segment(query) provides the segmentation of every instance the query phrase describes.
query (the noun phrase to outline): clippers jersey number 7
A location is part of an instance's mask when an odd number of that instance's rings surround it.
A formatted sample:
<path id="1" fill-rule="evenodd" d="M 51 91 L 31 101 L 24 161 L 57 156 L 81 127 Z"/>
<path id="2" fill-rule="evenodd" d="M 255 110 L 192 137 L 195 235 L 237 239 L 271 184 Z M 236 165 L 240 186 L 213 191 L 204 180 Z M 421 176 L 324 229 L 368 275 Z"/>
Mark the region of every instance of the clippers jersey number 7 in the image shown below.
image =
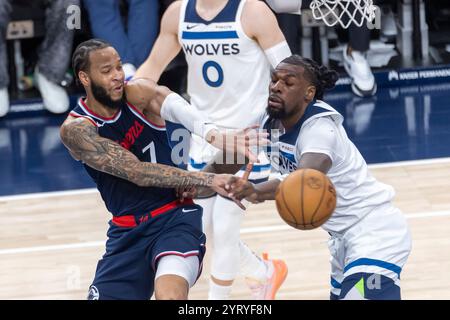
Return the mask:
<path id="1" fill-rule="evenodd" d="M 157 163 L 156 153 L 155 146 L 154 142 L 152 141 L 151 143 L 146 146 L 146 147 L 142 149 L 142 153 L 145 154 L 148 150 L 150 154 L 150 162 L 153 163 Z"/>

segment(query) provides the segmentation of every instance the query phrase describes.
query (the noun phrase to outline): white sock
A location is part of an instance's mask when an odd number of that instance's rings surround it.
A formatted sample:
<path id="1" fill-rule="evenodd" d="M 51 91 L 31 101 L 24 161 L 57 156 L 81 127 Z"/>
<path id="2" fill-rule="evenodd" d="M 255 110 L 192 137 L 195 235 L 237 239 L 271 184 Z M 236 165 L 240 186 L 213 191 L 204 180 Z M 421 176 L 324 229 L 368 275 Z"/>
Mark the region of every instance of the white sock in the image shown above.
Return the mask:
<path id="1" fill-rule="evenodd" d="M 246 277 L 254 279 L 260 281 L 265 281 L 267 278 L 267 266 L 265 262 L 259 257 L 249 249 L 247 245 L 240 240 L 240 266 L 241 274 Z"/>
<path id="2" fill-rule="evenodd" d="M 232 286 L 224 286 L 216 284 L 215 282 L 210 279 L 209 282 L 209 288 L 208 299 L 211 300 L 228 300 L 230 296 L 231 292 Z"/>

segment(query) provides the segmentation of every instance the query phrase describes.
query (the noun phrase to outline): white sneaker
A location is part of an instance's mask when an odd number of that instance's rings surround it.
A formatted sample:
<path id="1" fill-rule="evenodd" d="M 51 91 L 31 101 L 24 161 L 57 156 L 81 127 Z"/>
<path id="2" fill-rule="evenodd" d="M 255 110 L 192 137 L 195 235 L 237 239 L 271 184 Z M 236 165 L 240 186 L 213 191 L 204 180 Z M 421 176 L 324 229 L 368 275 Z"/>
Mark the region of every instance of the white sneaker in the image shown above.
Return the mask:
<path id="1" fill-rule="evenodd" d="M 50 81 L 36 69 L 35 73 L 36 85 L 40 92 L 43 100 L 44 106 L 47 110 L 51 112 L 56 114 L 60 114 L 65 112 L 69 109 L 70 103 L 68 95 L 65 89 L 55 83 Z"/>
<path id="2" fill-rule="evenodd" d="M 2 117 L 6 115 L 8 113 L 9 109 L 9 100 L 8 89 L 6 88 L 2 88 L 4 89 L 0 89 L 0 117 Z"/>
<path id="3" fill-rule="evenodd" d="M 264 281 L 260 281 L 255 279 L 247 278 L 246 279 L 247 286 L 250 288 L 253 300 L 274 300 L 277 292 L 285 280 L 288 273 L 288 269 L 286 264 L 283 260 L 277 259 L 268 259 L 267 253 L 263 253 L 263 260 L 267 267 L 267 279 Z"/>
<path id="4" fill-rule="evenodd" d="M 132 79 L 136 72 L 137 71 L 135 66 L 134 65 L 129 63 L 124 63 L 122 67 L 124 71 L 125 75 L 125 80 L 128 81 Z"/>
<path id="5" fill-rule="evenodd" d="M 367 60 L 364 54 L 358 51 L 353 50 L 350 57 L 347 53 L 347 47 L 344 47 L 343 57 L 345 70 L 352 79 L 352 91 L 357 95 L 362 97 L 373 96 L 377 90 L 377 86 L 375 82 L 375 79 Z"/>

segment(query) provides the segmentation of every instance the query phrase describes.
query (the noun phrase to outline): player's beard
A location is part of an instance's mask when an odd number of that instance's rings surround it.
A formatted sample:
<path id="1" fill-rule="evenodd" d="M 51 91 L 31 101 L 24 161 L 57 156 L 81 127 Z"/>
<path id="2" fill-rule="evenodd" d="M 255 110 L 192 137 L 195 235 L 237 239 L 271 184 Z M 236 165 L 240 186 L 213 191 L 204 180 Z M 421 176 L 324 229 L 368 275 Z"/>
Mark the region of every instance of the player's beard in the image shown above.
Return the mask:
<path id="1" fill-rule="evenodd" d="M 275 119 L 283 119 L 287 117 L 287 114 L 284 108 L 280 109 L 271 108 L 268 104 L 266 110 L 270 118 Z"/>
<path id="2" fill-rule="evenodd" d="M 111 99 L 106 90 L 92 81 L 91 84 L 91 90 L 93 95 L 96 100 L 106 107 L 113 110 L 117 110 L 121 108 L 124 104 L 126 100 L 125 92 L 124 90 L 122 96 L 120 99 L 116 100 Z"/>

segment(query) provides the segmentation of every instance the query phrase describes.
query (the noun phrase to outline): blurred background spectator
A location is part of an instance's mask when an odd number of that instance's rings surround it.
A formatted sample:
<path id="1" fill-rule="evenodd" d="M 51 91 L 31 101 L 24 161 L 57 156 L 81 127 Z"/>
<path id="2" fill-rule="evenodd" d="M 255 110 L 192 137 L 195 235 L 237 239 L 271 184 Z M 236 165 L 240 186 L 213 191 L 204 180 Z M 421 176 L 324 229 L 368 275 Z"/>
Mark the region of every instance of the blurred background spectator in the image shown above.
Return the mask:
<path id="1" fill-rule="evenodd" d="M 69 98 L 65 90 L 59 85 L 64 78 L 66 72 L 69 65 L 72 49 L 74 30 L 68 30 L 66 23 L 67 16 L 66 11 L 70 5 L 79 5 L 79 0 L 49 0 L 44 1 L 45 7 L 45 25 L 46 33 L 44 38 L 38 49 L 38 60 L 34 75 L 35 83 L 42 97 L 45 108 L 53 113 L 63 113 L 67 111 L 69 107 Z M 9 21 L 12 8 L 13 0 L 0 0 L 0 117 L 6 115 L 9 109 L 9 102 L 8 87 L 9 83 L 8 64 L 6 45 L 6 32 Z"/>
<path id="2" fill-rule="evenodd" d="M 159 0 L 129 0 L 125 1 L 117 0 L 84 0 L 83 3 L 88 13 L 92 32 L 94 37 L 103 39 L 111 43 L 118 52 L 122 59 L 125 75 L 127 79 L 131 78 L 136 70 L 145 60 L 148 56 L 152 48 L 159 31 Z M 124 11 L 128 12 L 126 16 L 121 15 Z"/>
<path id="3" fill-rule="evenodd" d="M 0 117 L 10 110 L 10 114 L 43 107 L 39 99 L 39 94 L 43 97 L 45 108 L 56 113 L 67 110 L 67 95 L 60 85 L 65 87 L 74 102 L 81 89 L 74 84 L 68 61 L 73 45 L 94 37 L 102 38 L 112 43 L 122 56 L 125 73 L 129 79 L 148 56 L 159 31 L 160 15 L 174 0 L 0 0 Z M 323 23 L 320 27 L 312 27 L 302 19 L 307 15 L 311 0 L 302 0 L 302 17 L 291 12 L 298 12 L 299 0 L 260 0 L 286 8 L 290 6 L 295 10 L 278 12 L 278 21 L 292 52 L 321 61 L 342 73 L 347 72 L 350 78 L 343 78 L 339 86 L 351 85 L 352 92 L 361 97 L 373 96 L 377 89 L 373 70 L 396 69 L 418 65 L 425 66 L 431 62 L 446 63 L 450 58 L 449 32 L 450 0 L 442 0 L 442 8 L 433 7 L 431 0 L 424 0 L 427 7 L 426 19 L 430 29 L 430 47 L 425 52 L 423 60 L 413 60 L 408 54 L 411 50 L 401 50 L 398 39 L 408 40 L 412 35 L 410 22 L 402 30 L 399 23 L 405 20 L 407 10 L 401 4 L 412 0 L 373 0 L 382 9 L 381 29 L 370 30 L 366 27 L 351 26 L 349 30 L 338 27 L 325 27 Z M 186 92 L 186 62 L 181 52 L 167 67 L 161 77 L 160 82 L 181 93 Z M 34 24 L 35 33 L 31 37 L 16 39 L 9 35 L 5 41 L 6 28 L 19 20 L 26 20 Z M 67 8 L 72 4 L 79 4 L 81 8 L 81 27 L 75 33 L 64 26 L 68 15 Z M 23 56 L 18 64 L 16 58 L 21 50 Z M 310 40 L 318 36 L 322 42 Z M 428 30 L 421 32 L 423 40 Z M 321 52 L 328 52 L 326 57 L 320 56 Z M 16 15 L 24 10 L 23 18 Z M 47 17 L 44 29 L 44 16 Z"/>
<path id="4" fill-rule="evenodd" d="M 367 59 L 367 54 L 370 44 L 370 31 L 364 23 L 363 26 L 359 27 L 354 25 L 351 25 L 348 30 L 349 42 L 343 51 L 344 65 L 346 71 L 352 79 L 352 91 L 357 95 L 363 97 L 373 96 L 376 92 L 377 88 L 373 73 Z"/>

